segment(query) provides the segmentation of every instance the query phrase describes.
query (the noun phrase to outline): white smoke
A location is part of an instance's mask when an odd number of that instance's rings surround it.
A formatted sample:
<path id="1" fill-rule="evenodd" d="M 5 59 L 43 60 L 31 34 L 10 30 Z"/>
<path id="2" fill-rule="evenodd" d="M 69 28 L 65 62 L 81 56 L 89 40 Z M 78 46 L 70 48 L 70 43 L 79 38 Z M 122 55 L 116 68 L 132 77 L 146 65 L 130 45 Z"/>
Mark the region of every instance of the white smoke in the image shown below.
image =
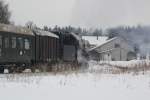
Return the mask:
<path id="1" fill-rule="evenodd" d="M 80 64 L 82 64 L 82 67 L 87 67 L 88 59 L 87 61 L 87 57 L 86 59 L 84 55 L 83 54 L 84 46 L 83 48 L 84 42 L 81 37 L 81 36 L 74 34 L 76 33 L 71 33 L 76 39 L 77 41 L 78 39 L 79 45 L 79 46 L 77 54 L 77 59 Z"/>

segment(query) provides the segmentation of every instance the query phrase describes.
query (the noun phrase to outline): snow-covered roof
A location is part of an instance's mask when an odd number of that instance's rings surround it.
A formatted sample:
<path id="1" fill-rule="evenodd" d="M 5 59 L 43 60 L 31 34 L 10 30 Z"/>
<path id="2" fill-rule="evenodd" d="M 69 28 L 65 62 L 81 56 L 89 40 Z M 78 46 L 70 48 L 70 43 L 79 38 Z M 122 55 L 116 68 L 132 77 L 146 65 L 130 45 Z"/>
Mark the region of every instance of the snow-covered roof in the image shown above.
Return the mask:
<path id="1" fill-rule="evenodd" d="M 33 30 L 35 31 L 37 35 L 44 36 L 48 36 L 52 37 L 59 38 L 57 35 L 51 32 L 39 30 Z"/>
<path id="2" fill-rule="evenodd" d="M 72 32 L 70 34 L 74 37 L 79 41 L 81 41 L 81 40 L 80 36 Z"/>
<path id="3" fill-rule="evenodd" d="M 109 37 L 103 36 L 98 36 L 98 39 L 97 36 L 82 36 L 82 39 L 88 41 L 90 45 L 93 45 L 98 46 L 106 42 L 108 38 Z"/>
<path id="4" fill-rule="evenodd" d="M 104 45 L 118 38 L 119 37 L 115 37 L 111 39 L 105 41 L 99 45 L 95 47 L 90 49 L 89 51 L 91 51 Z"/>
<path id="5" fill-rule="evenodd" d="M 11 25 L 4 24 L 0 24 L 0 31 L 6 32 L 10 32 L 15 33 L 29 35 L 34 35 L 34 33 L 29 29 L 24 27 Z"/>

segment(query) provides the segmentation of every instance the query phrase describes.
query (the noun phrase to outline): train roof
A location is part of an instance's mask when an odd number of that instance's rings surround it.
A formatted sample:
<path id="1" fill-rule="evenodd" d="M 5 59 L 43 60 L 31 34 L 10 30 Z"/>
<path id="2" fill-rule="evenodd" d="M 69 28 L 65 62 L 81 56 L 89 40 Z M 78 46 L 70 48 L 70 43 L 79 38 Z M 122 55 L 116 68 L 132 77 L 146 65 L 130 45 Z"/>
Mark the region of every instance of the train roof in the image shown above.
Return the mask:
<path id="1" fill-rule="evenodd" d="M 24 27 L 11 25 L 4 24 L 0 24 L 0 31 L 7 32 L 15 33 L 19 34 L 28 35 L 34 35 L 34 33 L 29 29 Z"/>
<path id="2" fill-rule="evenodd" d="M 44 36 L 48 36 L 56 38 L 58 38 L 60 37 L 55 34 L 51 32 L 39 30 L 33 30 L 35 31 L 37 35 Z"/>

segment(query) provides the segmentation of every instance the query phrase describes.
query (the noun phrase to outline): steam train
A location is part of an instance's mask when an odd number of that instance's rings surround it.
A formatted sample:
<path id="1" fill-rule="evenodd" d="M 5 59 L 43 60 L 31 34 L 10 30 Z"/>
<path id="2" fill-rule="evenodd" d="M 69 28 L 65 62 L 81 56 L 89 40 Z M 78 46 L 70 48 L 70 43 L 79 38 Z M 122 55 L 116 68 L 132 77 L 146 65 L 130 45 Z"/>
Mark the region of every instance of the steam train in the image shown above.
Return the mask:
<path id="1" fill-rule="evenodd" d="M 48 64 L 56 63 L 61 61 L 62 62 L 77 62 L 77 52 L 79 44 L 76 38 L 72 35 L 68 33 L 64 33 L 55 31 L 56 32 L 50 32 L 39 30 L 31 30 L 27 28 L 19 27 L 11 25 L 0 24 L 0 73 L 4 73 L 4 69 L 8 69 L 10 74 L 16 70 L 20 70 L 21 71 L 27 68 L 34 69 L 35 69 L 33 66 L 47 63 Z"/>

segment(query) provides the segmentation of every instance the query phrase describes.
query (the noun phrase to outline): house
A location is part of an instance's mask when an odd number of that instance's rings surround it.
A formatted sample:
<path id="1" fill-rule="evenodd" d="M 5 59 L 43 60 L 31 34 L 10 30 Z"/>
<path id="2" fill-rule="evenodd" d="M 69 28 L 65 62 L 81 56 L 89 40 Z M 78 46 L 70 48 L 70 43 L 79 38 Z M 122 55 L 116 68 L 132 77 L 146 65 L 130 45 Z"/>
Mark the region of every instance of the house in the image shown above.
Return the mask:
<path id="1" fill-rule="evenodd" d="M 88 49 L 90 49 L 98 46 L 104 43 L 105 43 L 108 38 L 109 37 L 103 36 L 82 36 L 82 41 L 83 39 L 85 43 L 85 47 Z"/>
<path id="2" fill-rule="evenodd" d="M 95 42 L 95 46 L 91 48 L 88 51 L 90 58 L 90 59 L 100 61 L 125 61 L 135 59 L 136 55 L 134 52 L 134 47 L 131 45 L 130 44 L 127 40 L 122 37 L 115 37 L 111 39 L 102 40 L 103 41 L 101 42 L 96 44 Z M 98 40 L 98 41 L 102 41 L 100 40 Z M 93 44 L 91 45 L 93 46 Z"/>

